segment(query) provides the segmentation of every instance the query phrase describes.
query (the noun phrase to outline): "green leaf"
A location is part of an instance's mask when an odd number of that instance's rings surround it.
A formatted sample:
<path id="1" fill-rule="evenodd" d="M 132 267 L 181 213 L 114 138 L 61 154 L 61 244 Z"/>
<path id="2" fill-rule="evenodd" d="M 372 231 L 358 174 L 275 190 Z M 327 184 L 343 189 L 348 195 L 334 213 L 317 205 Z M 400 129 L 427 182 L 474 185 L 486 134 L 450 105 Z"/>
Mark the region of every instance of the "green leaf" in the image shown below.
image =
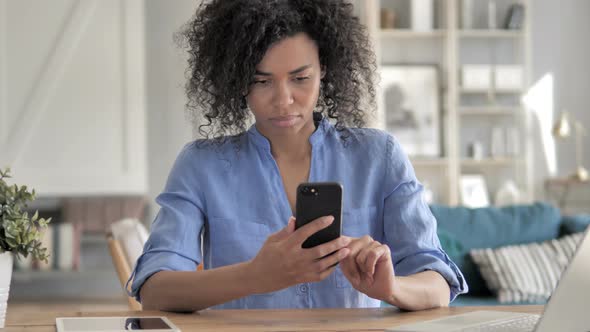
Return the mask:
<path id="1" fill-rule="evenodd" d="M 29 254 L 35 259 L 43 261 L 47 261 L 47 250 L 41 242 L 42 233 L 52 219 L 46 219 L 40 218 L 37 210 L 31 218 L 24 209 L 27 207 L 29 202 L 35 200 L 35 190 L 33 189 L 29 193 L 29 188 L 25 185 L 19 186 L 15 184 L 10 185 L 4 181 L 10 177 L 10 168 L 6 168 L 4 171 L 0 170 L 0 252 L 5 251 L 10 251 L 16 254 L 18 260 L 21 256 L 27 257 Z"/>

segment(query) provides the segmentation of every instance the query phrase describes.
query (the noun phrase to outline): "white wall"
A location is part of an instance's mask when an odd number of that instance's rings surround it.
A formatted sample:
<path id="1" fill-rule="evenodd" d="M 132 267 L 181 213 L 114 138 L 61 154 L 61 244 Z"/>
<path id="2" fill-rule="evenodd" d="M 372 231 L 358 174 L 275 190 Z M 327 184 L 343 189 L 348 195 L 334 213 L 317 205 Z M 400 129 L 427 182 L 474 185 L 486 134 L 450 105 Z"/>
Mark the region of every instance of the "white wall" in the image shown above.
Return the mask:
<path id="1" fill-rule="evenodd" d="M 91 1 L 57 0 L 46 2 L 2 0 L 0 4 L 0 167 L 11 166 L 14 177 L 11 181 L 34 188 L 39 195 L 44 197 L 112 194 L 143 194 L 146 190 L 144 83 L 144 0 L 109 0 Z"/>
<path id="2" fill-rule="evenodd" d="M 159 208 L 153 200 L 162 190 L 171 167 L 179 151 L 192 138 L 192 130 L 190 124 L 185 115 L 184 71 L 186 66 L 184 51 L 176 47 L 173 41 L 173 35 L 192 15 L 196 7 L 196 0 L 176 0 L 172 2 L 155 0 L 147 0 L 146 4 L 147 92 L 147 115 L 148 137 L 147 141 L 148 157 L 148 175 L 149 197 L 152 202 L 148 219 L 152 221 Z"/>
<path id="3" fill-rule="evenodd" d="M 554 80 L 554 103 L 553 107 L 557 116 L 561 109 L 567 109 L 572 117 L 581 121 L 590 132 L 590 21 L 588 17 L 590 13 L 590 1 L 584 0 L 565 0 L 561 1 L 547 0 L 532 0 L 532 60 L 533 64 L 532 81 L 536 82 L 548 73 L 552 73 Z M 573 139 L 568 139 L 564 141 L 556 141 L 557 171 L 557 176 L 566 176 L 575 169 L 575 152 Z M 549 171 L 546 165 L 540 140 L 535 141 L 535 164 L 534 172 L 537 198 L 543 198 L 543 182 L 549 175 Z M 584 165 L 590 169 L 590 136 L 586 136 L 582 142 L 585 149 Z M 535 137 L 541 137 L 537 126 Z"/>

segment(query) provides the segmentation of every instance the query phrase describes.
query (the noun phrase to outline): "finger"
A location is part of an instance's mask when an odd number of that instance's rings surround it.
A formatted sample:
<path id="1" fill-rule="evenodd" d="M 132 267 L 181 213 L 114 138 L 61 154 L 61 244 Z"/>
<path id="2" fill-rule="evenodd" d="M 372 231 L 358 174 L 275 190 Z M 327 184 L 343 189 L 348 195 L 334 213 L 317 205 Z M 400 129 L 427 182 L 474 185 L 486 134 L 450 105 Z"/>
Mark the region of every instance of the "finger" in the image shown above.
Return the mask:
<path id="1" fill-rule="evenodd" d="M 364 236 L 360 238 L 353 238 L 352 242 L 346 247 L 350 249 L 350 252 L 346 259 L 341 262 L 342 269 L 345 274 L 349 279 L 356 280 L 360 280 L 360 275 L 361 271 L 356 261 L 356 257 L 363 247 L 367 246 L 371 242 L 373 241 L 371 237 L 367 236 Z"/>
<path id="2" fill-rule="evenodd" d="M 373 239 L 369 236 L 363 236 L 363 237 L 356 239 L 353 240 L 348 246 L 348 248 L 352 250 L 351 251 L 350 257 L 357 259 L 356 258 L 356 257 L 363 248 L 369 245 L 373 242 Z"/>
<path id="3" fill-rule="evenodd" d="M 336 269 L 336 265 L 333 266 L 319 273 L 317 278 L 318 280 L 316 281 L 321 281 L 325 279 L 331 274 L 332 274 L 335 269 Z"/>
<path id="4" fill-rule="evenodd" d="M 350 241 L 349 243 L 357 239 L 355 238 L 344 235 L 341 235 L 340 238 L 344 238 L 349 240 Z"/>
<path id="5" fill-rule="evenodd" d="M 370 272 L 370 266 L 369 268 L 367 264 L 366 266 L 367 257 L 372 254 L 373 250 L 381 245 L 378 241 L 374 241 L 368 244 L 359 251 L 355 258 L 356 262 L 359 266 L 360 270 L 366 272 Z"/>
<path id="6" fill-rule="evenodd" d="M 295 217 L 291 216 L 288 221 L 287 226 L 275 233 L 270 236 L 269 235 L 269 239 L 273 239 L 271 240 L 276 241 L 282 240 L 286 238 L 292 234 L 295 230 Z"/>
<path id="7" fill-rule="evenodd" d="M 364 267 L 363 269 L 362 267 L 365 263 L 367 259 L 367 255 L 371 252 L 371 250 L 381 245 L 382 244 L 378 242 L 380 241 L 371 241 L 371 242 L 365 245 L 358 253 L 355 258 L 356 262 L 359 266 L 361 266 L 361 270 L 365 271 Z"/>
<path id="8" fill-rule="evenodd" d="M 375 268 L 377 264 L 382 258 L 389 259 L 390 259 L 390 250 L 388 246 L 383 244 L 373 249 L 372 254 L 368 254 L 365 265 L 365 268 L 372 276 L 375 272 Z"/>
<path id="9" fill-rule="evenodd" d="M 331 241 L 317 246 L 309 249 L 305 249 L 307 255 L 312 259 L 320 259 L 337 251 L 340 249 L 350 244 L 351 238 L 347 237 L 340 237 Z"/>
<path id="10" fill-rule="evenodd" d="M 301 244 L 308 238 L 312 235 L 325 228 L 332 224 L 334 217 L 332 216 L 325 216 L 316 219 L 306 224 L 295 231 L 291 236 L 290 240 L 290 244 L 301 247 Z"/>
<path id="11" fill-rule="evenodd" d="M 350 252 L 349 248 L 342 248 L 333 254 L 319 260 L 314 263 L 316 272 L 320 273 L 328 269 L 332 268 L 342 260 L 347 257 Z"/>
<path id="12" fill-rule="evenodd" d="M 355 260 L 351 255 L 350 251 L 346 258 L 340 261 L 340 267 L 343 273 L 353 284 L 359 282 L 361 277 L 361 271 L 359 270 Z"/>

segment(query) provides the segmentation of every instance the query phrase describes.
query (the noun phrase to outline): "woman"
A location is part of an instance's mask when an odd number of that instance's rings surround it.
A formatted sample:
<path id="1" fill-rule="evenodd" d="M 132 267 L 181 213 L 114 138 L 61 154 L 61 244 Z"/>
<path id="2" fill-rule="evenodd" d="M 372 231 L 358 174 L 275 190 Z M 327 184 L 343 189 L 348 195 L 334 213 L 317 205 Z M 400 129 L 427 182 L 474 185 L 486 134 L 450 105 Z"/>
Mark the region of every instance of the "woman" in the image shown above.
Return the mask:
<path id="1" fill-rule="evenodd" d="M 184 147 L 171 171 L 165 189 L 157 199 L 161 209 L 152 226 L 151 234 L 134 271 L 131 293 L 141 301 L 145 309 L 192 311 L 211 308 L 379 307 L 380 300 L 410 311 L 448 305 L 458 294 L 466 292 L 467 286 L 459 270 L 442 250 L 436 234 L 436 222 L 422 198 L 422 189 L 407 158 L 394 138 L 380 131 L 363 128 L 366 108 L 374 107 L 373 77 L 375 62 L 364 30 L 347 2 L 340 0 L 213 0 L 201 5 L 182 34 L 189 52 L 188 107 L 198 119 L 200 113 L 207 121 L 199 130 L 210 139 L 199 140 Z M 313 248 L 303 249 L 301 245 L 308 237 L 331 223 L 333 218 L 325 216 L 295 230 L 293 219 L 296 189 L 300 182 L 333 181 L 343 184 L 343 237 Z M 256 123 L 247 130 L 247 123 L 252 115 Z M 204 263 L 204 271 L 194 271 L 199 263 Z"/>

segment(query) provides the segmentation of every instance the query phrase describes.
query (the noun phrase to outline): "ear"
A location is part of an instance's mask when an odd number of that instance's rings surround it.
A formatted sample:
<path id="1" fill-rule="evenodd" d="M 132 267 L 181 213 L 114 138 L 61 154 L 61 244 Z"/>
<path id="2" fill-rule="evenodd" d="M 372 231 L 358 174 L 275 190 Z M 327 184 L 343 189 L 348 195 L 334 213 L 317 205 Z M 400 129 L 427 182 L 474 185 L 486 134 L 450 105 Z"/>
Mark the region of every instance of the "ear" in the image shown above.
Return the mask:
<path id="1" fill-rule="evenodd" d="M 325 66 L 322 66 L 321 68 L 321 72 L 320 79 L 323 79 L 325 77 L 326 73 Z"/>

